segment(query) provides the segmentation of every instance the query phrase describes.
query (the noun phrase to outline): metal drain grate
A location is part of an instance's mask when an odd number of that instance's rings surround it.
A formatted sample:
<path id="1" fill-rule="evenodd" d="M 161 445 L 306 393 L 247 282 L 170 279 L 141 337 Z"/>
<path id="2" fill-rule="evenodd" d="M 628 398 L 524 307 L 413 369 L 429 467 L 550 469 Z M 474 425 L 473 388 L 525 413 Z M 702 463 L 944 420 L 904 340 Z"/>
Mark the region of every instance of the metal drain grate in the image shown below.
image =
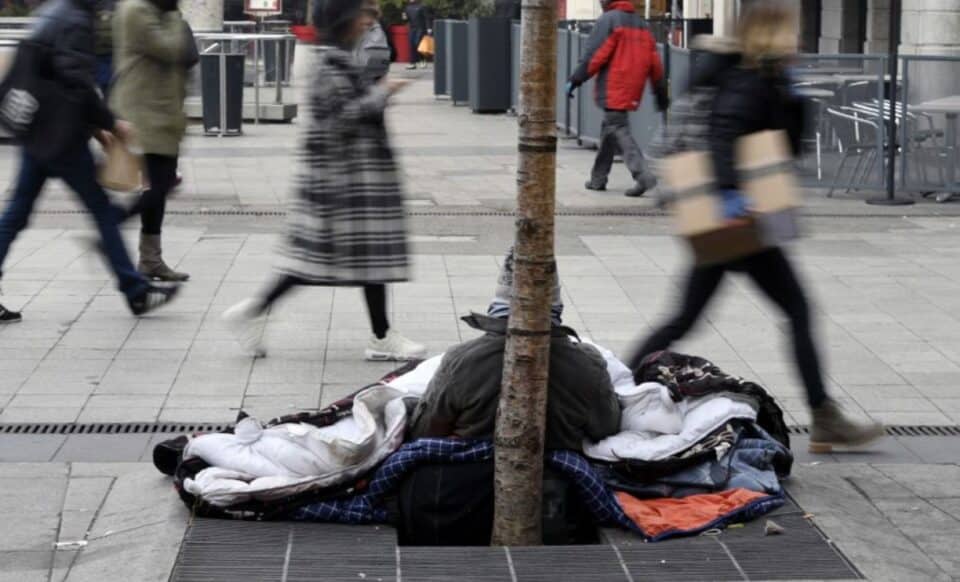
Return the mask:
<path id="1" fill-rule="evenodd" d="M 557 209 L 554 216 L 563 217 L 622 217 L 655 218 L 668 217 L 669 213 L 657 209 L 628 207 L 600 209 Z M 284 210 L 232 208 L 210 209 L 190 209 L 168 210 L 167 214 L 181 216 L 229 216 L 252 217 L 283 217 L 287 215 Z M 515 213 L 510 210 L 488 209 L 460 209 L 438 207 L 434 210 L 408 210 L 405 215 L 413 217 L 514 217 Z M 805 210 L 803 217 L 834 219 L 867 218 L 896 219 L 900 216 L 882 213 L 848 214 L 811 210 Z M 41 215 L 87 215 L 88 211 L 81 209 L 48 209 L 35 211 Z M 935 212 L 910 214 L 909 218 L 942 218 L 951 215 Z"/>
<path id="2" fill-rule="evenodd" d="M 890 425 L 885 427 L 887 436 L 900 437 L 951 437 L 960 436 L 960 425 L 942 425 L 934 426 L 912 425 Z M 793 425 L 788 427 L 789 433 L 793 435 L 805 436 L 810 434 L 810 427 L 805 425 Z"/>
<path id="3" fill-rule="evenodd" d="M 249 522 L 195 518 L 188 528 L 170 581 L 175 582 L 232 582 L 236 580 L 263 580 L 316 582 L 358 580 L 390 582 L 443 582 L 455 579 L 476 582 L 628 582 L 632 581 L 685 582 L 692 580 L 793 580 L 797 579 L 846 580 L 862 578 L 858 572 L 792 501 L 768 516 L 786 529 L 786 536 L 763 536 L 764 517 L 714 536 L 683 538 L 648 544 L 628 531 L 606 530 L 607 543 L 594 545 L 529 547 L 423 547 L 397 546 L 394 530 L 389 527 L 279 522 Z"/>
<path id="4" fill-rule="evenodd" d="M 955 425 L 949 426 L 927 426 L 895 425 L 886 427 L 887 434 L 891 436 L 906 437 L 937 436 L 960 436 L 960 426 Z"/>
<path id="5" fill-rule="evenodd" d="M 86 424 L 64 423 L 35 423 L 33 424 L 0 424 L 0 434 L 61 435 L 81 435 L 86 434 L 109 435 L 136 434 L 182 434 L 223 432 L 231 427 L 232 423 L 102 423 Z M 900 438 L 919 437 L 960 437 L 960 425 L 923 426 L 919 425 L 891 425 L 886 427 L 887 435 Z M 805 436 L 810 434 L 810 427 L 803 425 L 793 425 L 788 427 L 790 435 Z"/>
<path id="6" fill-rule="evenodd" d="M 60 435 L 111 435 L 134 434 L 181 434 L 222 432 L 233 426 L 228 424 L 186 423 L 100 423 L 88 424 L 61 423 L 57 424 L 8 424 L 0 425 L 0 434 Z"/>

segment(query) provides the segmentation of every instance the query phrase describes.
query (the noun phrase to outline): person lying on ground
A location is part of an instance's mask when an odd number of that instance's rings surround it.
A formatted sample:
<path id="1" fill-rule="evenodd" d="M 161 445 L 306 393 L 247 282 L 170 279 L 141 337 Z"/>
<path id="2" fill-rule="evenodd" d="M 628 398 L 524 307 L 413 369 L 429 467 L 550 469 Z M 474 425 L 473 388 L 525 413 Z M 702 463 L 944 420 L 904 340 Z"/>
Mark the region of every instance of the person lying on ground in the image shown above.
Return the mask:
<path id="1" fill-rule="evenodd" d="M 497 294 L 486 315 L 472 314 L 463 318 L 468 325 L 483 332 L 483 336 L 456 346 L 447 351 L 411 418 L 410 436 L 414 438 L 454 436 L 464 438 L 493 439 L 500 394 L 513 275 L 513 250 L 507 254 L 498 283 Z M 562 307 L 559 286 L 555 284 L 552 311 L 553 324 L 550 351 L 547 413 L 545 444 L 547 449 L 563 449 L 582 450 L 584 439 L 596 441 L 618 432 L 621 412 L 603 357 L 596 348 L 580 341 L 575 332 L 561 323 Z"/>

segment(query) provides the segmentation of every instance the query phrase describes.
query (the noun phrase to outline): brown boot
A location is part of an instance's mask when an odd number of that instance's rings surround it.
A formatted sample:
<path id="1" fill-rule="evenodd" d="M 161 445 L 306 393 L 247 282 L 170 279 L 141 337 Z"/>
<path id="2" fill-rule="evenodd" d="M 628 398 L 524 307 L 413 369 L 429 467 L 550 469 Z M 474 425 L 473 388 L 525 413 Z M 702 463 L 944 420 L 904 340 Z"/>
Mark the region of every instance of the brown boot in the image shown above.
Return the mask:
<path id="1" fill-rule="evenodd" d="M 868 444 L 884 436 L 885 432 L 883 425 L 873 421 L 864 423 L 858 422 L 847 416 L 833 399 L 828 399 L 819 407 L 812 410 L 812 421 L 809 451 L 815 454 L 824 454 L 832 452 L 834 446 L 847 447 L 856 447 Z"/>
<path id="2" fill-rule="evenodd" d="M 156 281 L 183 282 L 189 279 L 188 274 L 175 271 L 165 264 L 162 257 L 161 235 L 149 235 L 141 233 L 140 244 L 140 257 L 138 269 L 145 277 Z"/>

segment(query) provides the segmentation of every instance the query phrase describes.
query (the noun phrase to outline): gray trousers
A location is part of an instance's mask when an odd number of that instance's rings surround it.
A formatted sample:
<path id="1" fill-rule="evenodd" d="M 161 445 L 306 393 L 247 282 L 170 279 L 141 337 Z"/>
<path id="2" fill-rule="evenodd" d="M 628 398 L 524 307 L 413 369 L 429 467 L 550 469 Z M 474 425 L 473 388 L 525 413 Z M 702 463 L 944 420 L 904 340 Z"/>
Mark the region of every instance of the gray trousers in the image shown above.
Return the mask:
<path id="1" fill-rule="evenodd" d="M 597 185 L 606 184 L 613 163 L 614 157 L 618 151 L 622 154 L 624 162 L 634 179 L 638 181 L 646 176 L 648 172 L 643 154 L 630 133 L 628 111 L 611 111 L 607 110 L 604 115 L 600 144 L 591 174 L 591 182 Z"/>

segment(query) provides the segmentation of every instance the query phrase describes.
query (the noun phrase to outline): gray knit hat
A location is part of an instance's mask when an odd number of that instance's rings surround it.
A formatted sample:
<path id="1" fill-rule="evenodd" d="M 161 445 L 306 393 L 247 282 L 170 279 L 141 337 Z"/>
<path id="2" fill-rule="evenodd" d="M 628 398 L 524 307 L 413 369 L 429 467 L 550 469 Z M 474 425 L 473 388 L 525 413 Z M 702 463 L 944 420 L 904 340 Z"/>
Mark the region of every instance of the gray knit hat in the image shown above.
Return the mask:
<path id="1" fill-rule="evenodd" d="M 487 316 L 505 318 L 509 316 L 511 300 L 513 296 L 514 248 L 510 247 L 506 254 L 499 274 L 494 298 L 488 308 Z M 552 297 L 551 316 L 554 324 L 560 325 L 562 316 L 563 308 L 559 278 L 555 271 Z"/>

